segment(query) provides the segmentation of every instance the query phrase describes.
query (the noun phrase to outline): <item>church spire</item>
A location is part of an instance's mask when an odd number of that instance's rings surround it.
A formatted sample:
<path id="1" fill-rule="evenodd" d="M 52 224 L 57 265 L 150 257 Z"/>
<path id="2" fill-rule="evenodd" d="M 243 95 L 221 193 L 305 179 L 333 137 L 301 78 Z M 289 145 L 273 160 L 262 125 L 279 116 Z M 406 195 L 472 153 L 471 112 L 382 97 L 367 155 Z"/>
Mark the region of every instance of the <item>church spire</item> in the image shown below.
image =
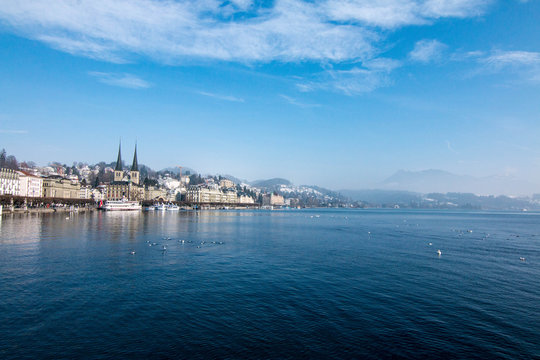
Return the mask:
<path id="1" fill-rule="evenodd" d="M 131 169 L 131 171 L 138 171 L 138 167 L 137 154 L 137 144 L 135 144 L 135 150 L 134 154 L 133 163 Z"/>
<path id="2" fill-rule="evenodd" d="M 118 157 L 117 159 L 115 171 L 123 171 L 122 165 L 121 152 L 121 140 L 119 144 Z"/>

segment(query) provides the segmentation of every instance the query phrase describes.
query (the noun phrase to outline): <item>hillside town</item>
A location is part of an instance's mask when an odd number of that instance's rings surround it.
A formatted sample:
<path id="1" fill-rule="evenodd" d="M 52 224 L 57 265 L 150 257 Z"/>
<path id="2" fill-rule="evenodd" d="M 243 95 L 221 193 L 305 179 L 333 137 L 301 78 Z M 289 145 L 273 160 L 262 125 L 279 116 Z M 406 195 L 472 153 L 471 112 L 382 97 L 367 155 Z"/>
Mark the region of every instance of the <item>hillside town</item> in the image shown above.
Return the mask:
<path id="1" fill-rule="evenodd" d="M 8 156 L 4 149 L 0 155 L 0 195 L 4 203 L 8 200 L 24 201 L 25 206 L 44 203 L 65 204 L 98 204 L 105 201 L 125 200 L 146 203 L 179 203 L 193 208 L 216 207 L 292 207 L 333 206 L 341 203 L 337 194 L 326 194 L 314 188 L 303 186 L 295 186 L 283 179 L 275 179 L 280 181 L 263 181 L 258 184 L 250 184 L 230 177 L 210 175 L 204 176 L 186 171 L 182 172 L 182 166 L 156 172 L 143 165 L 139 165 L 136 144 L 128 167 L 123 160 L 121 144 L 119 146 L 115 162 L 90 165 L 83 163 L 75 163 L 71 166 L 53 162 L 45 166 L 38 166 L 31 162 L 18 162 L 13 155 Z"/>

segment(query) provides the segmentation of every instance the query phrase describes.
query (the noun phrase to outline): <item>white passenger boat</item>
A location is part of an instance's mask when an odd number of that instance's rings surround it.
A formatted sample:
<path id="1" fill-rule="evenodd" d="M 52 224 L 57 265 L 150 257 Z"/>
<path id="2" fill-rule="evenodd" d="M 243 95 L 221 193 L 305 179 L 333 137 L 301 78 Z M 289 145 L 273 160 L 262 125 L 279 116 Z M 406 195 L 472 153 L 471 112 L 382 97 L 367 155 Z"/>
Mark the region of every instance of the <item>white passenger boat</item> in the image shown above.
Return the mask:
<path id="1" fill-rule="evenodd" d="M 156 204 L 155 206 L 155 210 L 158 211 L 163 211 L 167 209 L 167 205 L 163 204 Z"/>
<path id="2" fill-rule="evenodd" d="M 125 199 L 121 200 L 108 200 L 104 202 L 100 208 L 101 209 L 107 211 L 124 211 L 137 210 L 141 210 L 142 208 L 141 204 L 137 201 L 129 201 Z"/>
<path id="3" fill-rule="evenodd" d="M 179 211 L 179 209 L 180 209 L 178 205 L 173 204 L 169 204 L 166 209 L 168 211 Z"/>

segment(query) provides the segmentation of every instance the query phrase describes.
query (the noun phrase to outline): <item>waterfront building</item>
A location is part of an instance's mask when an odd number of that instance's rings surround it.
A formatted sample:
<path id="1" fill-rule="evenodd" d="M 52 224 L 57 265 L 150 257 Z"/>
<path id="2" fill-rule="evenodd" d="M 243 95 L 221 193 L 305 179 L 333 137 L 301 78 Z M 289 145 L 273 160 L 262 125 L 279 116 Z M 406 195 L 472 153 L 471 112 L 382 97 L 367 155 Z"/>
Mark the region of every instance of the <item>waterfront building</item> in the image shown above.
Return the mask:
<path id="1" fill-rule="evenodd" d="M 91 199 L 92 197 L 92 190 L 90 186 L 81 186 L 79 193 L 79 198 L 82 199 Z"/>
<path id="2" fill-rule="evenodd" d="M 214 184 L 210 185 L 193 185 L 188 187 L 186 195 L 186 201 L 193 203 L 225 203 L 227 204 L 238 203 L 238 199 L 236 191 L 232 190 L 226 191 L 222 191 Z"/>
<path id="3" fill-rule="evenodd" d="M 239 195 L 238 196 L 238 203 L 243 204 L 254 204 L 255 202 L 253 198 L 247 195 L 243 194 Z"/>
<path id="4" fill-rule="evenodd" d="M 91 197 L 96 201 L 103 201 L 107 199 L 107 185 L 100 185 L 96 188 L 92 189 Z"/>
<path id="5" fill-rule="evenodd" d="M 238 197 L 236 191 L 232 190 L 227 190 L 223 192 L 222 191 L 221 202 L 224 203 L 230 204 L 234 203 L 238 203 Z"/>
<path id="6" fill-rule="evenodd" d="M 140 201 L 145 199 L 145 189 L 140 183 L 140 174 L 138 169 L 137 148 L 135 145 L 135 149 L 133 161 L 131 168 L 126 174 L 123 169 L 121 154 L 121 146 L 119 146 L 117 161 L 114 171 L 114 180 L 107 187 L 107 200 L 121 200 L 125 198 L 131 201 Z"/>
<path id="7" fill-rule="evenodd" d="M 0 195 L 11 195 L 20 196 L 20 178 L 19 173 L 13 170 L 5 168 L 0 168 Z"/>
<path id="8" fill-rule="evenodd" d="M 193 185 L 189 186 L 186 194 L 186 201 L 194 203 L 217 203 L 221 202 L 221 192 L 217 189 L 213 187 L 206 186 L 200 185 Z"/>
<path id="9" fill-rule="evenodd" d="M 79 195 L 81 186 L 79 182 L 66 179 L 60 176 L 51 176 L 43 179 L 43 197 L 52 198 L 79 199 Z"/>
<path id="10" fill-rule="evenodd" d="M 27 197 L 43 197 L 43 179 L 30 173 L 26 171 L 18 171 L 20 184 L 20 195 Z"/>
<path id="11" fill-rule="evenodd" d="M 281 206 L 285 204 L 283 196 L 273 193 L 269 194 L 267 194 L 263 196 L 263 205 L 268 206 L 268 205 L 273 206 Z"/>

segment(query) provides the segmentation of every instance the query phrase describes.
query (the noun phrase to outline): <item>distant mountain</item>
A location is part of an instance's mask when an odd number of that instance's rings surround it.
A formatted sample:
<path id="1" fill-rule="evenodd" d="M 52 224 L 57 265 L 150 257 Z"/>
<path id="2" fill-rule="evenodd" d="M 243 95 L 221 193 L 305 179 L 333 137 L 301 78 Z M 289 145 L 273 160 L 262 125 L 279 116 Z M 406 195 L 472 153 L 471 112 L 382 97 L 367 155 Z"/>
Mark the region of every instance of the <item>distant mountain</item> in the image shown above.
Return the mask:
<path id="1" fill-rule="evenodd" d="M 401 207 L 411 208 L 462 209 L 517 210 L 536 210 L 540 209 L 540 196 L 537 198 L 525 198 L 502 196 L 481 196 L 470 193 L 458 193 L 454 192 L 446 193 L 435 193 L 423 194 L 405 191 L 389 190 L 341 190 L 340 193 L 354 201 L 358 201 L 366 203 L 370 206 L 381 207 L 392 207 L 397 204 Z"/>
<path id="2" fill-rule="evenodd" d="M 473 193 L 483 195 L 499 195 L 504 194 L 523 195 L 538 192 L 540 186 L 508 176 L 492 176 L 479 178 L 466 175 L 458 175 L 442 170 L 431 169 L 420 171 L 410 171 L 400 170 L 382 182 L 378 187 L 387 190 L 402 190 L 423 193 L 445 193 L 449 192 L 466 193 Z"/>
<path id="3" fill-rule="evenodd" d="M 434 193 L 430 194 L 426 194 L 424 198 L 424 202 L 431 203 L 439 207 L 446 205 L 450 207 L 455 206 L 463 208 L 474 208 L 494 210 L 521 210 L 525 209 L 532 210 L 538 210 L 540 204 L 532 198 L 522 198 L 510 197 L 502 195 L 498 196 L 480 196 L 468 193 L 449 193 L 445 194 Z"/>
<path id="4" fill-rule="evenodd" d="M 354 201 L 361 201 L 373 204 L 407 204 L 413 202 L 419 202 L 422 198 L 422 194 L 406 191 L 384 190 L 379 190 L 375 189 L 373 190 L 340 190 L 340 193 Z"/>
<path id="5" fill-rule="evenodd" d="M 257 180 L 250 183 L 250 185 L 251 185 L 258 188 L 273 188 L 280 185 L 292 185 L 292 183 L 288 180 L 281 178 L 272 178 L 274 179 L 262 180 Z"/>

